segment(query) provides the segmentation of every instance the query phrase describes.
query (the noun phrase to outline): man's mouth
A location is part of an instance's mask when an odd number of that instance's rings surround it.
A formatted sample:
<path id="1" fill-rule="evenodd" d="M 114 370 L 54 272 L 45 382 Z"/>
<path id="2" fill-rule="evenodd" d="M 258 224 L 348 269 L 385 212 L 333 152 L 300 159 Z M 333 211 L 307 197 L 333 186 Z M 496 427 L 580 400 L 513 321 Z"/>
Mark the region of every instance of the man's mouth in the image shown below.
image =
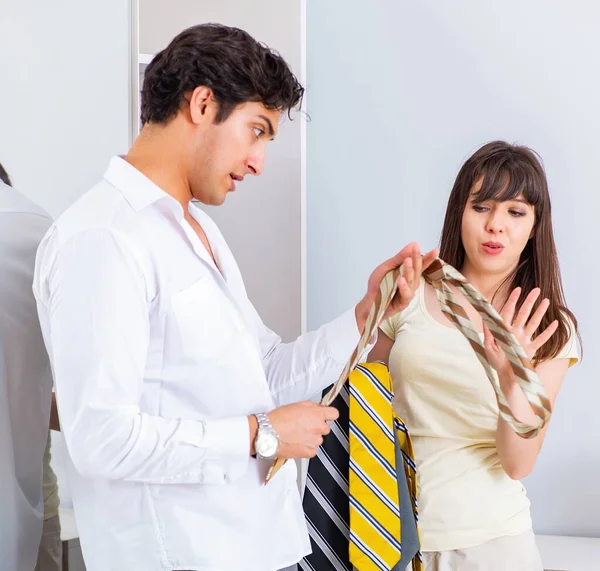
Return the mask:
<path id="1" fill-rule="evenodd" d="M 240 175 L 238 175 L 234 173 L 230 173 L 230 177 L 231 181 L 230 190 L 234 191 L 236 187 L 236 181 L 242 181 L 244 177 Z"/>

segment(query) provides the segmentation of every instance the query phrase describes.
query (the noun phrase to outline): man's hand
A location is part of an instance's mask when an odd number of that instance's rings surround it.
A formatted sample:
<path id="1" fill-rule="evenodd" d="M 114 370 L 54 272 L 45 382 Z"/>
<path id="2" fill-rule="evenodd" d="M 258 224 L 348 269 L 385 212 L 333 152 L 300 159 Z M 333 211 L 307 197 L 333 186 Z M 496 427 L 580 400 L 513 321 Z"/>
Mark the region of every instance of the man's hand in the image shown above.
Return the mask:
<path id="1" fill-rule="evenodd" d="M 404 270 L 403 275 L 398 278 L 398 290 L 384 314 L 383 320 L 406 308 L 413 298 L 419 286 L 422 272 L 438 257 L 438 250 L 434 249 L 423 256 L 421 255 L 419 245 L 415 243 L 410 243 L 397 254 L 377 267 L 370 276 L 366 294 L 356 307 L 356 316 L 358 328 L 361 334 L 363 333 L 367 317 L 370 309 L 377 296 L 381 282 L 386 274 L 393 269 L 403 266 Z"/>
<path id="2" fill-rule="evenodd" d="M 336 408 L 321 405 L 311 401 L 304 401 L 277 408 L 268 413 L 269 419 L 279 437 L 279 449 L 276 457 L 285 459 L 294 458 L 311 458 L 316 455 L 317 449 L 323 442 L 323 436 L 330 432 L 330 428 L 327 422 L 338 419 L 339 413 Z"/>

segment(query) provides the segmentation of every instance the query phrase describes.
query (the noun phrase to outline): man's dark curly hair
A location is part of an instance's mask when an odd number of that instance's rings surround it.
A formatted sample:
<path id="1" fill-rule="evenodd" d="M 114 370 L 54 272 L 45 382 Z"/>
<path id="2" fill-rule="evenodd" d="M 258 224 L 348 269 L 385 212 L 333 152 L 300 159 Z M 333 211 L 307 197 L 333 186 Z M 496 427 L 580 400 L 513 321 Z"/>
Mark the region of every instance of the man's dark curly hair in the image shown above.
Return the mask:
<path id="1" fill-rule="evenodd" d="M 216 24 L 203 24 L 188 28 L 175 37 L 167 47 L 156 55 L 146 69 L 141 96 L 141 123 L 165 123 L 175 116 L 186 94 L 201 86 L 210 87 L 219 106 L 216 122 L 220 123 L 226 120 L 237 105 L 250 101 L 261 102 L 266 108 L 290 112 L 301 103 L 304 90 L 288 65 L 278 53 L 258 42 L 243 30 Z"/>

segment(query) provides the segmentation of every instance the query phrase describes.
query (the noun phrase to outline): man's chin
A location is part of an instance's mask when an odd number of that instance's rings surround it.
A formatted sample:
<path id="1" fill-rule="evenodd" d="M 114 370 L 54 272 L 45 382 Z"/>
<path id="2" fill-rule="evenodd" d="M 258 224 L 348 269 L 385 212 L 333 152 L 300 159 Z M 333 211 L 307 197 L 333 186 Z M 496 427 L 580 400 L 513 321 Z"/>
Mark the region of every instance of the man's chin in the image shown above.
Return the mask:
<path id="1" fill-rule="evenodd" d="M 210 206 L 219 206 L 223 204 L 224 204 L 229 193 L 229 191 L 227 191 L 219 195 L 212 196 L 211 199 Z"/>
<path id="2" fill-rule="evenodd" d="M 201 198 L 197 197 L 194 198 L 195 201 L 206 206 L 218 206 L 222 205 L 225 201 L 228 193 L 228 191 L 218 195 L 216 194 L 210 196 L 206 196 Z"/>
<path id="3" fill-rule="evenodd" d="M 231 192 L 232 191 L 228 190 L 226 191 L 220 195 L 215 197 L 215 205 L 221 205 L 224 203 Z"/>

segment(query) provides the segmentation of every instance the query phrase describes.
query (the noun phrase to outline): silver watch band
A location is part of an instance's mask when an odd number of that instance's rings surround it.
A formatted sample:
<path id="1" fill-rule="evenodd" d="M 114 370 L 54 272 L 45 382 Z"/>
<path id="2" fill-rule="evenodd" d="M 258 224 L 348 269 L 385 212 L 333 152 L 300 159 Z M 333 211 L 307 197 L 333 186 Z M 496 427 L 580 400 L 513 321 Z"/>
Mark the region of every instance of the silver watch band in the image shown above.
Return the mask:
<path id="1" fill-rule="evenodd" d="M 273 428 L 271 422 L 269 421 L 268 414 L 266 413 L 256 413 L 255 416 L 257 420 L 259 429 L 262 428 Z"/>

